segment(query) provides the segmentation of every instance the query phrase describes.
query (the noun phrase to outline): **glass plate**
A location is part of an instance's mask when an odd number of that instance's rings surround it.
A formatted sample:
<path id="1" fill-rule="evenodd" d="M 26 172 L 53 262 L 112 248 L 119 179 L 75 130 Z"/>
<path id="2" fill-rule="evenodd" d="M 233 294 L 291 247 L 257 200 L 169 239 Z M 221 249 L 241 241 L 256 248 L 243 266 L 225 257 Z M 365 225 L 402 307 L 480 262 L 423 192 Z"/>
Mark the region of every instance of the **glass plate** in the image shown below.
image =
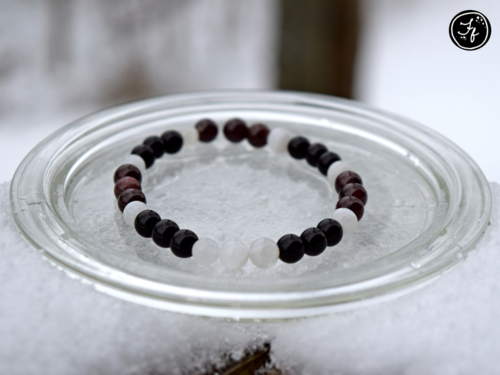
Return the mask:
<path id="1" fill-rule="evenodd" d="M 353 101 L 318 95 L 288 92 L 227 91 L 174 95 L 137 102 L 105 110 L 72 123 L 49 137 L 32 150 L 18 168 L 11 185 L 11 205 L 18 228 L 32 245 L 43 250 L 49 259 L 72 274 L 92 282 L 98 290 L 137 303 L 184 313 L 238 319 L 279 319 L 321 314 L 341 309 L 346 309 L 405 293 L 429 282 L 459 263 L 480 239 L 488 225 L 491 207 L 491 195 L 487 181 L 475 162 L 454 144 L 426 127 L 393 115 L 368 108 Z M 269 270 L 258 269 L 249 262 L 241 271 L 227 271 L 217 262 L 210 268 L 199 267 L 192 259 L 181 259 L 141 237 L 123 221 L 113 194 L 113 172 L 131 149 L 149 135 L 159 135 L 167 129 L 185 130 L 207 116 L 222 126 L 229 118 L 239 117 L 250 123 L 263 122 L 272 127 L 279 126 L 324 144 L 351 164 L 362 177 L 369 196 L 364 216 L 353 235 L 316 257 L 306 257 L 292 265 L 279 262 Z M 248 245 L 260 236 L 276 240 L 288 233 L 298 234 L 333 214 L 338 195 L 324 176 L 305 162 L 293 159 L 287 154 L 274 154 L 266 148 L 254 149 L 245 142 L 235 145 L 226 141 L 221 132 L 214 143 L 186 146 L 178 154 L 161 158 L 144 174 L 143 185 L 149 208 L 204 237 L 212 238 L 219 243 L 238 238 Z"/>

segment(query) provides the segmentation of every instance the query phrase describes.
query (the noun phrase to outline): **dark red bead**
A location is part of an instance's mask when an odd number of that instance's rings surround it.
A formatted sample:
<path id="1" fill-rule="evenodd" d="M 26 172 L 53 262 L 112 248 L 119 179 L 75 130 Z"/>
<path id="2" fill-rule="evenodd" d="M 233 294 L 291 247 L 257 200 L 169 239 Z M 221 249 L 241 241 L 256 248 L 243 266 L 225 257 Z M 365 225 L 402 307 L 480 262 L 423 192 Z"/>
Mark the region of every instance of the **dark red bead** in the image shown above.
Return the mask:
<path id="1" fill-rule="evenodd" d="M 122 213 L 124 209 L 127 204 L 133 201 L 142 201 L 140 202 L 146 203 L 146 198 L 145 196 L 140 190 L 136 189 L 128 189 L 124 191 L 123 191 L 118 198 L 118 207 Z"/>
<path id="2" fill-rule="evenodd" d="M 250 144 L 255 147 L 259 148 L 265 146 L 267 143 L 267 138 L 269 133 L 269 129 L 266 125 L 259 123 L 255 124 L 254 124 L 249 128 L 247 137 Z"/>
<path id="3" fill-rule="evenodd" d="M 346 171 L 344 172 L 340 173 L 335 182 L 335 188 L 338 194 L 340 192 L 345 185 L 352 183 L 357 183 L 362 185 L 362 181 L 360 176 L 356 173 L 351 171 Z"/>
<path id="4" fill-rule="evenodd" d="M 118 198 L 120 194 L 124 191 L 128 189 L 133 189 L 142 190 L 141 185 L 139 181 L 132 177 L 126 176 L 117 181 L 114 188 L 114 193 L 116 198 Z"/>
<path id="5" fill-rule="evenodd" d="M 199 140 L 202 142 L 210 142 L 215 139 L 218 133 L 218 128 L 214 121 L 213 121 L 209 119 L 202 119 L 196 123 L 195 128 L 197 129 L 199 136 Z"/>
<path id="6" fill-rule="evenodd" d="M 131 164 L 125 164 L 118 167 L 118 168 L 115 172 L 114 177 L 114 181 L 115 183 L 122 178 L 127 176 L 135 178 L 137 181 L 141 182 L 142 180 L 142 176 L 140 170 L 135 166 Z"/>
<path id="7" fill-rule="evenodd" d="M 339 200 L 337 204 L 336 208 L 345 208 L 349 209 L 354 212 L 354 213 L 357 217 L 358 221 L 363 217 L 364 211 L 364 206 L 362 202 L 357 198 L 352 196 L 346 196 Z"/>
<path id="8" fill-rule="evenodd" d="M 357 183 L 350 183 L 346 185 L 340 190 L 339 196 L 339 200 L 340 199 L 346 196 L 353 196 L 359 199 L 363 204 L 364 205 L 366 205 L 367 201 L 367 193 L 365 189 L 361 184 Z"/>
<path id="9" fill-rule="evenodd" d="M 223 129 L 224 134 L 228 140 L 234 143 L 240 142 L 246 138 L 248 134 L 248 128 L 245 122 L 240 119 L 236 118 L 228 121 L 225 125 Z"/>

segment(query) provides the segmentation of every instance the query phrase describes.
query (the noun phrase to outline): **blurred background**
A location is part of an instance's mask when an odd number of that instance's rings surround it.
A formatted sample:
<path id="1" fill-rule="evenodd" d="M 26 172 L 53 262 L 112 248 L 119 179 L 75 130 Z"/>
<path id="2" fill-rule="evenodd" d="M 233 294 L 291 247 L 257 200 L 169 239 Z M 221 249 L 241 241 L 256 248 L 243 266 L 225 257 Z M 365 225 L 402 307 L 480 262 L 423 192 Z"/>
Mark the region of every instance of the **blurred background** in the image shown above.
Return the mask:
<path id="1" fill-rule="evenodd" d="M 0 158 L 0 182 L 10 180 L 17 166 L 30 149 L 55 130 L 73 120 L 104 107 L 153 96 L 187 91 L 221 89 L 277 89 L 307 91 L 351 98 L 416 120 L 440 132 L 463 148 L 477 161 L 490 181 L 500 181 L 500 171 L 496 166 L 497 152 L 500 76 L 498 69 L 500 50 L 496 29 L 499 25 L 500 2 L 491 1 L 405 0 L 142 0 L 0 0 Z M 488 44 L 481 49 L 472 52 L 459 49 L 452 43 L 448 34 L 449 23 L 456 14 L 469 8 L 484 13 L 491 23 L 493 32 Z"/>

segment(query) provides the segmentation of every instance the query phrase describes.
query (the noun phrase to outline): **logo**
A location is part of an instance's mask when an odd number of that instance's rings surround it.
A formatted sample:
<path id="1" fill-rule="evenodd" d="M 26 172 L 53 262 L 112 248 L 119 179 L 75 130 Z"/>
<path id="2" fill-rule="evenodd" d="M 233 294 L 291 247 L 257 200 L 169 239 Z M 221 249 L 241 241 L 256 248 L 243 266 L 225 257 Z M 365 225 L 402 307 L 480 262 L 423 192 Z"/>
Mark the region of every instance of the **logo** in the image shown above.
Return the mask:
<path id="1" fill-rule="evenodd" d="M 482 13 L 471 10 L 467 10 L 456 15 L 452 20 L 449 27 L 450 38 L 456 46 L 462 49 L 471 51 L 476 50 L 484 46 L 489 40 L 491 33 L 491 26 L 489 20 Z"/>

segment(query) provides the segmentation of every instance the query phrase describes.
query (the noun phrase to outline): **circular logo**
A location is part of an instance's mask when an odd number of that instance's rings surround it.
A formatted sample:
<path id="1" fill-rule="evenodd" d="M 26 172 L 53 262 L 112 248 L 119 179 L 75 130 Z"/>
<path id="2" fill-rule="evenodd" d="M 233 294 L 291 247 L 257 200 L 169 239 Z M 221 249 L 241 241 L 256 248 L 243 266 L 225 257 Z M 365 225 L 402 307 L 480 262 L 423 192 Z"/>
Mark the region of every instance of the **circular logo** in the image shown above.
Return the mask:
<path id="1" fill-rule="evenodd" d="M 456 46 L 462 49 L 471 51 L 476 50 L 484 46 L 489 40 L 491 33 L 491 26 L 489 20 L 482 13 L 472 10 L 468 10 L 458 13 L 452 20 L 449 27 L 450 38 Z"/>

